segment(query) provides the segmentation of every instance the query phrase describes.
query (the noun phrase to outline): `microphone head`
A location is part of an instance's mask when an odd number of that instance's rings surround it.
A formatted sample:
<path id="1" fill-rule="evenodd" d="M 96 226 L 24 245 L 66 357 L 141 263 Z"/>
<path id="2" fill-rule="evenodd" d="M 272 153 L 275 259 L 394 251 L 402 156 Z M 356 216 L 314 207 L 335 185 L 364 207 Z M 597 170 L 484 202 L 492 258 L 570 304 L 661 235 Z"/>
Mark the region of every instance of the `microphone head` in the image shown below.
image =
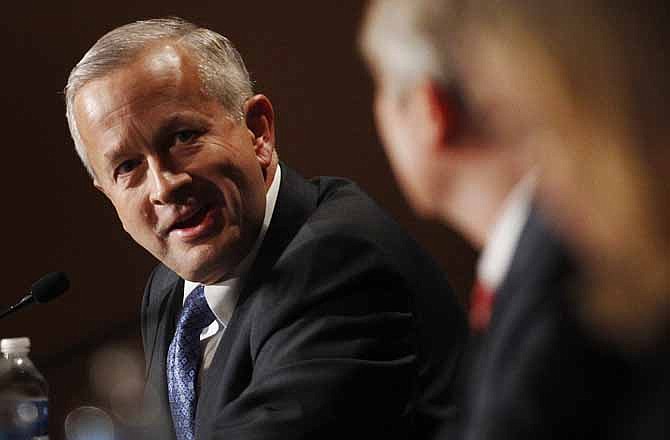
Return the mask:
<path id="1" fill-rule="evenodd" d="M 69 288 L 70 284 L 68 277 L 64 272 L 52 272 L 45 275 L 37 281 L 31 286 L 31 293 L 33 298 L 36 303 L 45 303 L 61 295 Z"/>

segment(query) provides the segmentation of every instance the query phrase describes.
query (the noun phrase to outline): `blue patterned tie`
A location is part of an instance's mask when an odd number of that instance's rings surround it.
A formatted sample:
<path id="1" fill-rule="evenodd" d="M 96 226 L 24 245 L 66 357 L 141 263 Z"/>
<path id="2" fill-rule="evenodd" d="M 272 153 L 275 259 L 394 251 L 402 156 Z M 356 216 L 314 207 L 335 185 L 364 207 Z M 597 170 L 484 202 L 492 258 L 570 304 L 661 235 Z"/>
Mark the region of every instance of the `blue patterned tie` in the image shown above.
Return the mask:
<path id="1" fill-rule="evenodd" d="M 200 335 L 203 329 L 211 324 L 215 318 L 205 298 L 203 285 L 198 285 L 187 297 L 178 321 L 175 334 L 168 351 L 167 366 L 168 393 L 174 427 L 178 440 L 193 440 L 195 436 L 195 412 L 197 399 L 196 394 L 196 381 L 201 360 L 201 352 Z"/>

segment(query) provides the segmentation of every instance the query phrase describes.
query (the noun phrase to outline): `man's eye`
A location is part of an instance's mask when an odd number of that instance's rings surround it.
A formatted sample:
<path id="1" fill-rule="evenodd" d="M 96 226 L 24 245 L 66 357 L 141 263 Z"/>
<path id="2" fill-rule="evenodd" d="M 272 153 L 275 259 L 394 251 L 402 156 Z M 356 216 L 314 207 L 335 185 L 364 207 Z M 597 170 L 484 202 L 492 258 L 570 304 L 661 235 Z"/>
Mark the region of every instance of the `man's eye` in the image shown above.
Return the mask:
<path id="1" fill-rule="evenodd" d="M 131 160 L 127 160 L 123 162 L 116 168 L 115 173 L 117 177 L 132 172 L 139 164 L 139 160 L 133 159 Z"/>
<path id="2" fill-rule="evenodd" d="M 187 143 L 192 141 L 198 134 L 195 130 L 184 130 L 177 132 L 175 135 L 175 139 L 177 143 Z"/>

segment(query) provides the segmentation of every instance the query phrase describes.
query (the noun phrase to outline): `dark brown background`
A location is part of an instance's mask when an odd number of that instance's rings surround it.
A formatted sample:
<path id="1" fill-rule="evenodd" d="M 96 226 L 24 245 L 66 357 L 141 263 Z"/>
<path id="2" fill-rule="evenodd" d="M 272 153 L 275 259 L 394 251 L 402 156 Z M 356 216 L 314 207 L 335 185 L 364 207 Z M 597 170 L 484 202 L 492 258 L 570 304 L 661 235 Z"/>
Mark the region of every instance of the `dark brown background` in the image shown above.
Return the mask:
<path id="1" fill-rule="evenodd" d="M 0 229 L 4 239 L 3 285 L 0 306 L 8 305 L 18 299 L 36 278 L 51 270 L 66 270 L 72 279 L 71 292 L 51 305 L 37 306 L 0 322 L 0 337 L 31 336 L 33 343 L 33 358 L 50 382 L 52 409 L 51 439 L 62 439 L 63 417 L 75 406 L 90 404 L 106 405 L 90 389 L 91 355 L 98 349 L 121 341 L 136 347 L 139 343 L 138 312 L 144 280 L 153 264 L 152 258 L 132 242 L 122 229 L 111 206 L 91 185 L 74 152 L 65 121 L 62 89 L 70 69 L 99 36 L 112 28 L 139 19 L 176 14 L 221 32 L 235 43 L 245 59 L 259 91 L 270 97 L 277 111 L 278 145 L 283 159 L 306 176 L 339 175 L 354 179 L 384 206 L 441 262 L 461 296 L 470 284 L 475 253 L 448 229 L 415 219 L 399 192 L 375 133 L 371 111 L 371 82 L 356 50 L 355 37 L 364 3 L 357 0 L 219 2 L 133 1 L 95 2 L 76 0 L 50 3 L 30 1 L 3 7 L 0 30 L 3 102 L 0 114 L 3 122 L 1 186 L 4 192 Z"/>

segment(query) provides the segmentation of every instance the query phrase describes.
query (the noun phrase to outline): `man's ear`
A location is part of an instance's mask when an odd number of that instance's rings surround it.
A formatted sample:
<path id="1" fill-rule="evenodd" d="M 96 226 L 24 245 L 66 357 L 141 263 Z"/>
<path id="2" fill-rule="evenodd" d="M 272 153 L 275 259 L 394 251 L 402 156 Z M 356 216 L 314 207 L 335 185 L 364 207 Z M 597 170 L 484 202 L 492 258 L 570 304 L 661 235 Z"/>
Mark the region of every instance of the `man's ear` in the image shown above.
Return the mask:
<path id="1" fill-rule="evenodd" d="M 247 100 L 244 107 L 245 115 L 245 123 L 252 137 L 252 141 L 256 156 L 264 170 L 272 163 L 275 145 L 274 111 L 270 101 L 266 96 L 258 94 Z"/>
<path id="2" fill-rule="evenodd" d="M 418 84 L 419 91 L 416 95 L 422 102 L 416 103 L 422 107 L 421 113 L 428 122 L 432 132 L 431 136 L 434 141 L 433 144 L 439 146 L 444 149 L 449 149 L 458 147 L 463 133 L 463 124 L 465 110 L 459 95 L 453 91 L 447 89 L 434 81 L 430 79 L 426 79 Z"/>

